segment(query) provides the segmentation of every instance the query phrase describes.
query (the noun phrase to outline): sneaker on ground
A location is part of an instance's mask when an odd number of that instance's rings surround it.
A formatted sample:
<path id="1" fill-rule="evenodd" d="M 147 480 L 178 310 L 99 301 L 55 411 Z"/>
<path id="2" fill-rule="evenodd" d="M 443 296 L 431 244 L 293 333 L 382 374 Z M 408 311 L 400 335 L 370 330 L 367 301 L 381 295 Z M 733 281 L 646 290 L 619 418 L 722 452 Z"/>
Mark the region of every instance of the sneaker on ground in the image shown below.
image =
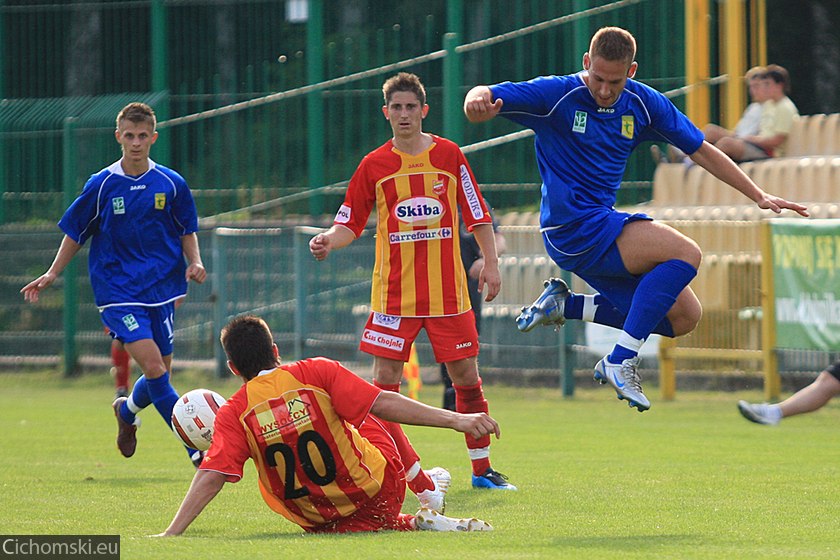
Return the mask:
<path id="1" fill-rule="evenodd" d="M 559 327 L 566 323 L 563 314 L 566 300 L 572 293 L 564 280 L 557 278 L 551 278 L 544 282 L 545 289 L 537 299 L 529 306 L 523 307 L 516 321 L 518 329 L 523 332 L 527 332 L 539 325 L 555 325 Z"/>
<path id="2" fill-rule="evenodd" d="M 630 407 L 636 407 L 640 413 L 650 408 L 650 403 L 642 391 L 641 380 L 638 370 L 640 358 L 636 357 L 625 360 L 620 364 L 611 364 L 606 356 L 596 364 L 594 371 L 594 379 L 602 384 L 609 383 L 615 390 L 619 399 L 626 399 Z"/>
<path id="3" fill-rule="evenodd" d="M 129 424 L 122 419 L 119 412 L 121 405 L 128 399 L 125 397 L 118 397 L 112 405 L 118 424 L 118 433 L 116 441 L 118 448 L 123 456 L 127 458 L 132 456 L 136 449 L 136 431 L 139 424 L 139 418 L 133 424 Z"/>
<path id="4" fill-rule="evenodd" d="M 475 488 L 481 488 L 501 490 L 507 490 L 516 491 L 517 487 L 508 482 L 508 478 L 505 474 L 500 473 L 489 467 L 481 476 L 472 474 L 472 486 Z"/>
<path id="5" fill-rule="evenodd" d="M 781 419 L 781 415 L 774 412 L 771 405 L 763 404 L 751 404 L 741 399 L 738 403 L 738 409 L 743 417 L 752 422 L 764 425 L 778 425 Z"/>
<path id="6" fill-rule="evenodd" d="M 443 513 L 446 505 L 445 500 L 445 496 L 449 489 L 451 484 L 451 475 L 447 470 L 441 467 L 437 467 L 423 472 L 429 476 L 434 484 L 434 489 L 426 490 L 416 494 L 422 508 L 428 509 Z"/>
<path id="7" fill-rule="evenodd" d="M 475 518 L 462 518 L 462 519 L 447 517 L 436 511 L 426 508 L 421 508 L 417 513 L 415 517 L 415 525 L 418 530 L 449 532 L 461 531 L 463 532 L 482 531 L 490 531 L 494 529 L 489 523 Z"/>

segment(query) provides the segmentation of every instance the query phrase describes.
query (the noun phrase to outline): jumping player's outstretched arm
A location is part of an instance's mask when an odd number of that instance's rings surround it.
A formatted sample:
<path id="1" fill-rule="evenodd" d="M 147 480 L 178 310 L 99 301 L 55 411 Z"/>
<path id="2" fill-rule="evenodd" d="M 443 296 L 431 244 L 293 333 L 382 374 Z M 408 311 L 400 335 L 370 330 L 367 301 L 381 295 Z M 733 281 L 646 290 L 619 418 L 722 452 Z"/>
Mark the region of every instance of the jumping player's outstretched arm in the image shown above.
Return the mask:
<path id="1" fill-rule="evenodd" d="M 690 156 L 693 161 L 704 168 L 718 178 L 741 192 L 761 208 L 771 210 L 776 213 L 780 213 L 782 209 L 790 209 L 805 217 L 809 216 L 806 206 L 793 202 L 788 201 L 780 197 L 767 193 L 754 183 L 746 173 L 732 160 L 712 144 L 704 141 L 698 150 Z"/>

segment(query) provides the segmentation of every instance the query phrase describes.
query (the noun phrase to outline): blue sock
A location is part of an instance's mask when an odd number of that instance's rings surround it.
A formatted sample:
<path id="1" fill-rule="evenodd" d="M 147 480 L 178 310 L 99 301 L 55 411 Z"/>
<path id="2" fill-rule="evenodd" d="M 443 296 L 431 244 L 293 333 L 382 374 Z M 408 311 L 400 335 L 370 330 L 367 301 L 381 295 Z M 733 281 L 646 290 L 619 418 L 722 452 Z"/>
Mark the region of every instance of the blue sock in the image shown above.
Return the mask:
<path id="1" fill-rule="evenodd" d="M 143 409 L 152 404 L 152 400 L 149 394 L 146 377 L 143 375 L 138 378 L 133 387 L 130 397 L 136 406 Z"/>
<path id="2" fill-rule="evenodd" d="M 635 339 L 646 340 L 654 330 L 664 326 L 671 332 L 670 323 L 663 324 L 667 313 L 675 303 L 677 297 L 696 275 L 697 271 L 694 267 L 684 261 L 673 259 L 656 266 L 641 279 L 634 295 L 630 309 L 624 324 L 624 331 Z"/>
<path id="3" fill-rule="evenodd" d="M 625 315 L 611 304 L 607 298 L 600 294 L 591 295 L 579 294 L 573 294 L 565 301 L 564 314 L 564 318 L 571 319 L 584 320 L 584 307 L 588 299 L 591 299 L 595 309 L 594 318 L 589 319 L 591 322 L 620 329 L 624 327 Z"/>
<path id="4" fill-rule="evenodd" d="M 146 383 L 151 400 L 158 412 L 163 417 L 167 424 L 171 429 L 171 418 L 172 410 L 179 397 L 169 381 L 170 377 L 169 372 L 165 372 L 163 376 L 153 379 L 147 379 Z"/>

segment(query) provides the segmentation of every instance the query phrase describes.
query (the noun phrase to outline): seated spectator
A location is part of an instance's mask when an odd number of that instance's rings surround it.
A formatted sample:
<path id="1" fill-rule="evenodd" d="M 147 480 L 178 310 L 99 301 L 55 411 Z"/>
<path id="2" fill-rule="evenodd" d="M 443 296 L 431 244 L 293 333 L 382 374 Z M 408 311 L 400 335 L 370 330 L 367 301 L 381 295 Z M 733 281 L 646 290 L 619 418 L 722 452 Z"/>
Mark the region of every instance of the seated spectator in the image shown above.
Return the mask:
<path id="1" fill-rule="evenodd" d="M 787 96 L 789 89 L 789 79 L 787 71 L 779 65 L 770 65 L 765 68 L 755 67 L 749 70 L 745 77 L 749 84 L 749 91 L 752 102 L 745 110 L 735 129 L 731 131 L 718 125 L 710 124 L 704 128 L 705 139 L 720 149 L 736 162 L 754 161 L 784 155 L 784 146 L 794 121 L 798 116 L 798 111 L 793 103 Z M 691 165 L 690 159 L 669 144 L 667 158 L 655 144 L 651 149 L 652 155 L 657 162 L 684 162 Z"/>
<path id="2" fill-rule="evenodd" d="M 764 74 L 766 99 L 762 104 L 760 128 L 757 134 L 744 137 L 723 137 L 714 144 L 735 161 L 740 162 L 757 160 L 783 156 L 785 145 L 794 121 L 799 115 L 797 108 L 787 95 L 789 91 L 789 78 L 787 70 L 777 65 L 768 65 Z"/>

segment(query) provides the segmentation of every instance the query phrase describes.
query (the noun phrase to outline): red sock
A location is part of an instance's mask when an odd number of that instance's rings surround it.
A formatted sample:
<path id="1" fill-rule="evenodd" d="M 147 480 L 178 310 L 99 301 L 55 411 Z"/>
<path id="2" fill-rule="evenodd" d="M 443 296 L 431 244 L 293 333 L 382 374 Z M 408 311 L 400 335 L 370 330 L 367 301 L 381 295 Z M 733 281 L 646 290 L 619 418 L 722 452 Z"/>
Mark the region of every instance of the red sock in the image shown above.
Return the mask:
<path id="1" fill-rule="evenodd" d="M 129 383 L 130 371 L 129 367 L 130 357 L 129 353 L 120 345 L 112 345 L 111 354 L 112 363 L 116 371 L 115 380 L 115 385 L 116 389 L 128 389 Z"/>
<path id="2" fill-rule="evenodd" d="M 482 412 L 486 413 L 489 411 L 488 404 L 483 394 L 482 385 L 480 378 L 478 384 L 471 386 L 463 386 L 453 385 L 456 393 L 456 411 L 463 413 L 477 413 Z M 482 475 L 490 465 L 489 454 L 490 436 L 485 436 L 479 439 L 475 439 L 472 435 L 465 435 L 465 438 L 468 450 L 475 450 L 488 449 L 488 453 L 484 456 L 478 457 L 471 457 L 473 474 L 478 475 Z"/>
<path id="3" fill-rule="evenodd" d="M 414 464 L 419 463 L 420 459 L 416 451 L 405 434 L 401 426 L 397 423 L 386 421 L 380 418 L 380 420 L 393 439 L 395 443 L 406 472 L 406 481 L 409 488 L 413 493 L 417 494 L 425 490 L 434 488 L 434 484 L 429 476 L 421 469 L 417 475 L 411 480 L 408 480 L 408 471 Z M 373 384 L 377 387 L 383 390 L 399 393 L 399 383 L 395 384 L 383 384 L 375 380 Z"/>

